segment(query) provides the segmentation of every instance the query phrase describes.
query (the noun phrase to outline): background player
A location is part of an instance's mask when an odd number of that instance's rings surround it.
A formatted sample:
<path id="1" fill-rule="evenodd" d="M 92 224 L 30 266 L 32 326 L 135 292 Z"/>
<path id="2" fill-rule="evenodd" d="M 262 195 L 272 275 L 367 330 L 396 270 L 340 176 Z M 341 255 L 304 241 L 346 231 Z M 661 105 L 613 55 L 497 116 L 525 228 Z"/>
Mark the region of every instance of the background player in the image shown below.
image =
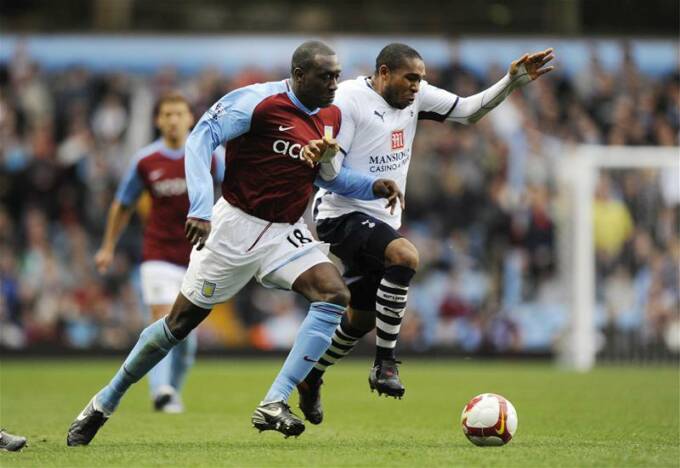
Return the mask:
<path id="1" fill-rule="evenodd" d="M 394 182 L 358 175 L 328 163 L 313 167 L 303 163 L 302 153 L 312 150 L 304 145 L 311 140 L 336 136 L 340 127 L 340 110 L 332 105 L 340 69 L 335 52 L 323 43 L 313 41 L 302 44 L 293 54 L 290 80 L 246 86 L 227 94 L 204 115 L 187 140 L 187 182 L 191 203 L 185 232 L 195 248 L 179 294 L 169 316 L 147 327 L 121 368 L 108 385 L 95 395 L 70 427 L 67 439 L 68 445 L 87 445 L 113 412 L 128 388 L 142 377 L 208 315 L 214 304 L 225 301 L 234 295 L 253 277 L 266 286 L 295 290 L 311 302 L 308 314 L 301 326 L 292 349 L 273 385 L 252 416 L 253 425 L 261 430 L 276 430 L 286 435 L 298 435 L 304 431 L 304 423 L 291 412 L 287 404 L 289 395 L 327 348 L 349 300 L 349 293 L 338 271 L 311 235 L 301 217 L 311 196 L 314 182 L 344 195 L 372 199 L 379 195 L 388 197 L 388 207 L 396 204 L 401 195 Z M 227 141 L 226 177 L 222 186 L 222 197 L 214 207 L 209 171 L 211 151 Z M 326 143 L 315 146 L 320 158 L 326 147 Z"/>
<path id="2" fill-rule="evenodd" d="M 406 306 L 409 284 L 418 266 L 418 253 L 414 245 L 397 232 L 401 224 L 401 206 L 392 212 L 384 211 L 379 202 L 354 200 L 323 189 L 317 193 L 315 201 L 315 216 L 320 239 L 331 244 L 331 251 L 342 260 L 346 268 L 345 276 L 351 292 L 350 308 L 333 336 L 331 346 L 299 387 L 301 409 L 309 421 L 317 425 L 323 418 L 319 392 L 323 374 L 328 367 L 349 353 L 361 337 L 377 327 L 375 362 L 369 374 L 370 389 L 401 399 L 405 391 L 399 377 L 395 349 Z M 452 121 L 466 124 L 476 122 L 505 99 L 513 90 L 550 71 L 554 67 L 544 67 L 553 58 L 552 49 L 525 55 L 510 65 L 508 73 L 498 82 L 483 92 L 469 97 L 461 97 L 428 84 L 424 79 L 426 71 L 424 63 L 417 51 L 407 45 L 395 43 L 385 47 L 377 56 L 374 75 L 343 82 L 339 87 L 335 102 L 342 112 L 343 125 L 337 140 L 345 157 L 334 160 L 364 174 L 379 175 L 396 180 L 401 190 L 405 192 L 407 173 L 418 120 Z"/>
<path id="3" fill-rule="evenodd" d="M 121 234 L 129 222 L 137 201 L 145 189 L 150 195 L 152 203 L 144 231 L 142 262 L 140 269 L 143 302 L 149 307 L 153 322 L 167 315 L 179 291 L 191 250 L 191 245 L 184 235 L 184 224 L 189 207 L 184 165 L 184 144 L 195 121 L 188 102 L 180 93 L 172 92 L 161 97 L 156 108 L 156 125 L 162 137 L 139 151 L 134 158 L 125 177 L 121 182 L 109 211 L 104 238 L 95 258 L 96 265 L 100 273 L 105 273 L 112 263 L 116 244 Z M 183 412 L 183 407 L 180 392 L 187 373 L 195 360 L 196 338 L 193 332 L 169 353 L 148 375 L 154 408 L 163 412 L 174 413 Z M 223 165 L 222 157 L 214 155 L 212 164 L 213 174 L 219 175 L 220 181 L 224 170 L 216 169 L 216 165 Z"/>

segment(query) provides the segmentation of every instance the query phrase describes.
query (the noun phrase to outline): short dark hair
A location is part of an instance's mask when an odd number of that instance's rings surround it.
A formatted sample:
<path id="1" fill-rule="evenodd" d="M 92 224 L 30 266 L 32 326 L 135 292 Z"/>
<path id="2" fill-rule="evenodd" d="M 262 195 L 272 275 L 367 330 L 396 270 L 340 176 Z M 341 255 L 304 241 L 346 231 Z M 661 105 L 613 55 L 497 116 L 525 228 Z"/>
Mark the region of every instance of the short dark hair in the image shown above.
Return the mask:
<path id="1" fill-rule="evenodd" d="M 391 70 L 395 70 L 402 66 L 406 60 L 416 58 L 422 60 L 422 58 L 416 50 L 406 44 L 398 43 L 390 43 L 381 50 L 376 59 L 376 65 L 375 70 L 377 73 L 381 65 L 386 65 Z"/>
<path id="2" fill-rule="evenodd" d="M 303 43 L 294 51 L 291 62 L 291 74 L 295 68 L 300 68 L 304 70 L 310 67 L 317 55 L 323 55 L 327 56 L 336 54 L 334 50 L 326 44 L 320 41 L 315 40 L 311 40 Z"/>
<path id="3" fill-rule="evenodd" d="M 192 112 L 192 108 L 190 103 L 186 96 L 180 92 L 176 90 L 172 90 L 162 94 L 157 100 L 155 104 L 154 109 L 153 115 L 156 117 L 159 113 L 163 104 L 170 103 L 176 103 L 180 102 L 186 104 L 190 112 Z"/>

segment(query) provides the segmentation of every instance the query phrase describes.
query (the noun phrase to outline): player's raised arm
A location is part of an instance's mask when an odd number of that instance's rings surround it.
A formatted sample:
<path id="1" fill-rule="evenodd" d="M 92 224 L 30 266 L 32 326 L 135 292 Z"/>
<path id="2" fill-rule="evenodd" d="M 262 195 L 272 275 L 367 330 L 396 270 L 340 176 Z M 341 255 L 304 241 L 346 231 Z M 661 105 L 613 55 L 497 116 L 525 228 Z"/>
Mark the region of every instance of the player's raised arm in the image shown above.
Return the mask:
<path id="1" fill-rule="evenodd" d="M 553 70 L 554 66 L 546 66 L 554 57 L 552 47 L 543 51 L 530 54 L 525 54 L 517 60 L 512 62 L 506 75 L 499 81 L 486 90 L 472 96 L 459 98 L 446 119 L 462 123 L 474 123 L 500 104 L 512 91 Z"/>

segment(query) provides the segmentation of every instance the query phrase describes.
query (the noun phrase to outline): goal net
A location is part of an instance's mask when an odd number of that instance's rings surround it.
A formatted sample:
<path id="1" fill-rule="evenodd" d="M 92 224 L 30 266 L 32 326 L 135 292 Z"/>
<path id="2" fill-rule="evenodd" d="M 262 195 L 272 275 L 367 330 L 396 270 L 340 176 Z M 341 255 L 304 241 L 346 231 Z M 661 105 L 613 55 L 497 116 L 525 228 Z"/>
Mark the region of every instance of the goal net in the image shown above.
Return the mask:
<path id="1" fill-rule="evenodd" d="M 558 347 L 558 360 L 571 369 L 588 370 L 598 361 L 613 361 L 639 363 L 677 360 L 680 347 L 679 275 L 680 243 L 678 226 L 680 222 L 680 147 L 638 147 L 578 146 L 567 150 L 559 160 L 559 221 L 558 260 L 561 283 L 569 292 L 569 321 Z"/>

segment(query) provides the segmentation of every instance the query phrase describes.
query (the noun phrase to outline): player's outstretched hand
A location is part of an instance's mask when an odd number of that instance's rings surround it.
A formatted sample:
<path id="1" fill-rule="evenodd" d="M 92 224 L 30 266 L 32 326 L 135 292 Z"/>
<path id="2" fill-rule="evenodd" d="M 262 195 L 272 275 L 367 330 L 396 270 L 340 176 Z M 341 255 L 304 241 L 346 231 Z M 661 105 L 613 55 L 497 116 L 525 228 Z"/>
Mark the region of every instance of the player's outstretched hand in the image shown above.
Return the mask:
<path id="1" fill-rule="evenodd" d="M 328 162 L 336 155 L 340 148 L 335 139 L 324 137 L 321 139 L 311 140 L 308 144 L 304 146 L 300 153 L 300 158 L 311 167 L 312 167 L 321 162 Z"/>
<path id="2" fill-rule="evenodd" d="M 544 74 L 553 70 L 555 66 L 544 66 L 554 58 L 552 47 L 543 51 L 530 54 L 525 54 L 517 60 L 512 62 L 509 68 L 509 73 L 511 77 L 515 77 L 518 72 L 521 65 L 524 65 L 528 75 L 533 81 Z"/>
<path id="3" fill-rule="evenodd" d="M 95 264 L 97 269 L 100 274 L 105 274 L 108 270 L 113 260 L 114 254 L 113 250 L 106 248 L 102 247 L 96 252 L 95 257 Z"/>
<path id="4" fill-rule="evenodd" d="M 197 245 L 197 250 L 201 250 L 204 246 L 209 234 L 211 230 L 211 225 L 210 221 L 194 218 L 188 218 L 185 224 L 185 235 L 191 244 L 192 245 Z"/>
<path id="5" fill-rule="evenodd" d="M 404 196 L 399 187 L 393 180 L 385 179 L 377 179 L 373 185 L 373 193 L 378 197 L 387 199 L 386 209 L 390 208 L 390 214 L 393 214 L 398 201 L 403 211 L 405 208 L 405 201 Z"/>

